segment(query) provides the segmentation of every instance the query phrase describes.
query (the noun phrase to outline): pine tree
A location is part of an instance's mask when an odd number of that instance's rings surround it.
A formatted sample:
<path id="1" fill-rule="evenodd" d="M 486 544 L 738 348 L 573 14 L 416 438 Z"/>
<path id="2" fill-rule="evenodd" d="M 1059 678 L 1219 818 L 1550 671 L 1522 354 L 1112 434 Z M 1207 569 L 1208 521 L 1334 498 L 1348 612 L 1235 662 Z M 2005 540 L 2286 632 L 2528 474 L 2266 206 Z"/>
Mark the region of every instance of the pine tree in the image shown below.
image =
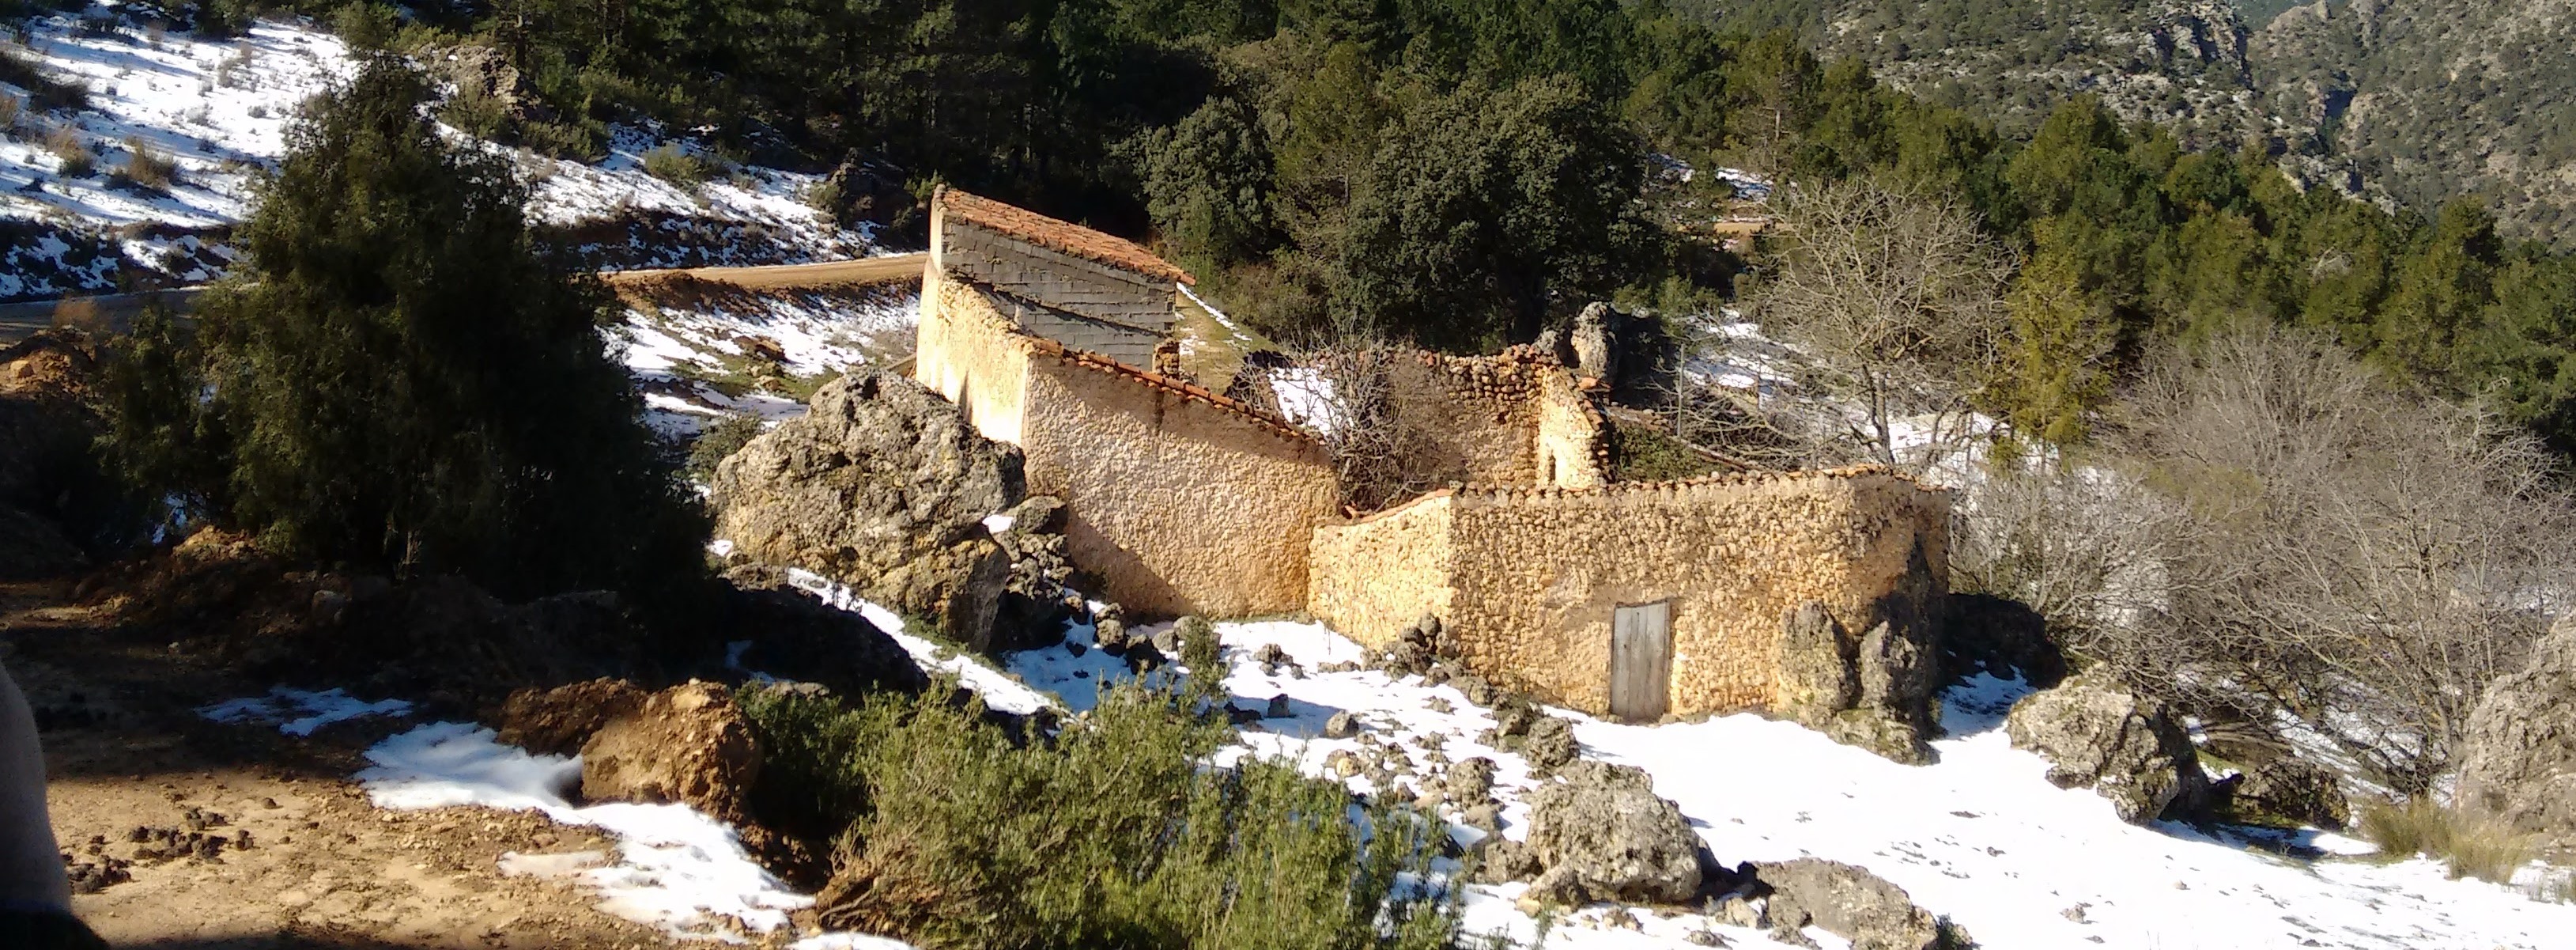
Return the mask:
<path id="1" fill-rule="evenodd" d="M 392 56 L 369 57 L 353 79 L 315 100 L 288 135 L 289 153 L 237 238 L 249 261 L 200 308 L 211 413 L 230 450 L 229 473 L 210 491 L 218 518 L 260 533 L 275 548 L 319 562 L 404 574 L 456 572 L 508 596 L 601 587 L 656 593 L 697 566 L 704 527 L 640 416 L 640 405 L 622 368 L 608 358 L 597 330 L 612 306 L 604 286 L 534 244 L 522 212 L 526 195 L 501 157 L 446 141 L 427 116 L 433 93 L 423 78 Z"/>
<path id="2" fill-rule="evenodd" d="M 2081 267 L 2068 253 L 2044 247 L 2023 269 L 2008 300 L 2009 328 L 2004 338 L 2003 371 L 1991 393 L 2017 432 L 2054 444 L 2067 445 L 2083 441 L 2088 433 L 2087 415 L 2107 399 L 2111 389 L 2110 361 L 2117 339 L 2117 328 L 2103 302 L 2083 286 Z"/>

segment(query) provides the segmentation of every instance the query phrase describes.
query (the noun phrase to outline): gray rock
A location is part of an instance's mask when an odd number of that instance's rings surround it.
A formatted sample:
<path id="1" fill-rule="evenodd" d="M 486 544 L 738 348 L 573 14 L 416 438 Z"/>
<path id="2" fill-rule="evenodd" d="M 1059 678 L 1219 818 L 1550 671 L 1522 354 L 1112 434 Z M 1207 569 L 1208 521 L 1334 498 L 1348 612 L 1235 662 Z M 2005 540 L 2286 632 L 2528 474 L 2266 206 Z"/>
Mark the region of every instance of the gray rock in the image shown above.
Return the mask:
<path id="1" fill-rule="evenodd" d="M 1360 732 L 1360 724 L 1356 717 L 1348 711 L 1335 713 L 1327 719 L 1322 735 L 1329 739 L 1341 739 L 1350 738 Z"/>
<path id="2" fill-rule="evenodd" d="M 2332 830 L 2344 829 L 2351 819 L 2350 805 L 2337 773 L 2289 755 L 2245 767 L 2228 794 L 2232 811 L 2239 816 L 2264 816 Z"/>
<path id="3" fill-rule="evenodd" d="M 1522 843 L 1509 840 L 1497 834 L 1488 837 L 1481 842 L 1476 853 L 1479 860 L 1471 879 L 1477 883 L 1498 884 L 1528 880 L 1540 873 L 1540 865 L 1533 851 Z"/>
<path id="4" fill-rule="evenodd" d="M 982 650 L 1011 646 L 1009 635 L 997 639 L 995 621 L 1013 561 L 982 524 L 985 516 L 1019 505 L 1026 492 L 1019 450 L 981 437 L 955 406 L 906 377 L 869 371 L 847 375 L 818 389 L 807 414 L 757 436 L 718 466 L 708 501 L 717 514 L 716 534 L 734 541 L 738 551 L 762 562 L 800 567 L 840 580 L 899 613 L 936 617 L 944 635 Z"/>
<path id="5" fill-rule="evenodd" d="M 1531 814 L 1528 848 L 1543 868 L 1529 895 L 1541 901 L 1578 905 L 1598 900 L 1662 903 L 1688 902 L 1700 888 L 1699 840 L 1675 804 L 1652 793 L 1652 780 L 1640 769 L 1579 760 L 1562 768 L 1556 778 L 1528 795 Z"/>
<path id="6" fill-rule="evenodd" d="M 1285 694 L 1276 694 L 1269 700 L 1265 712 L 1265 717 L 1274 719 L 1293 718 L 1294 714 L 1290 698 Z"/>
<path id="7" fill-rule="evenodd" d="M 1568 720 L 1553 716 L 1541 715 L 1532 724 L 1520 747 L 1520 751 L 1536 775 L 1549 774 L 1579 758 L 1580 747 L 1572 732 L 1572 723 Z"/>
<path id="8" fill-rule="evenodd" d="M 1851 708 L 1861 695 L 1853 649 L 1823 603 L 1809 602 L 1794 610 L 1784 622 L 1779 679 L 1782 707 L 1788 718 L 1813 728 L 1823 728 L 1836 712 Z"/>
<path id="9" fill-rule="evenodd" d="M 1473 757 L 1456 763 L 1449 768 L 1445 782 L 1453 799 L 1464 802 L 1478 802 L 1490 797 L 1497 768 L 1493 760 L 1483 757 Z"/>
<path id="10" fill-rule="evenodd" d="M 1495 690 L 1486 680 L 1479 676 L 1469 674 L 1465 675 L 1453 675 L 1447 684 L 1457 689 L 1469 702 L 1478 706 L 1492 706 L 1495 700 Z"/>
<path id="11" fill-rule="evenodd" d="M 2006 730 L 2014 747 L 2039 752 L 2053 763 L 2047 779 L 2062 788 L 2091 787 L 2112 801 L 2121 820 L 2141 825 L 2169 815 L 2193 815 L 2206 803 L 2208 782 L 2187 735 L 2162 704 L 2143 698 L 2102 676 L 2087 674 L 2067 680 L 2058 687 L 2024 697 L 2007 716 Z"/>
<path id="12" fill-rule="evenodd" d="M 1965 935 L 1952 928 L 1945 929 L 1933 915 L 1914 904 L 1904 890 L 1857 866 L 1813 858 L 1802 858 L 1793 861 L 1755 864 L 1756 878 L 1771 891 L 1765 910 L 1774 934 L 1791 934 L 1812 925 L 1850 940 L 1855 950 L 1925 950 L 1968 945 Z"/>
<path id="13" fill-rule="evenodd" d="M 2459 800 L 2508 821 L 2517 829 L 2537 835 L 2543 847 L 2576 850 L 2576 617 L 2562 619 L 2535 645 L 2526 669 L 2490 684 L 2470 718 L 2463 745 Z"/>

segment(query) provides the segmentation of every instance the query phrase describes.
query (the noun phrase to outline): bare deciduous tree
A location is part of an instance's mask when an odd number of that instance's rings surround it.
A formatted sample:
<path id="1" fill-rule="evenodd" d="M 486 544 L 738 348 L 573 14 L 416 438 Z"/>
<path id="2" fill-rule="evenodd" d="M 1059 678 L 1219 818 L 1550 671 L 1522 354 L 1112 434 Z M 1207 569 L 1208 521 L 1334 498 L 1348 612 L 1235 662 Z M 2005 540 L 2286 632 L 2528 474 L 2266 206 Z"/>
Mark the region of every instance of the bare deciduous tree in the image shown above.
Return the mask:
<path id="1" fill-rule="evenodd" d="M 1954 199 L 1928 197 L 1870 179 L 1813 187 L 1788 201 L 1784 253 L 1775 270 L 1755 284 L 1747 296 L 1749 313 L 1815 358 L 1805 385 L 1841 408 L 1847 435 L 1879 462 L 1918 473 L 1936 466 L 1975 437 L 1970 398 L 1991 374 L 2006 313 L 2001 303 L 2012 257 L 1981 230 L 1975 215 Z"/>
<path id="2" fill-rule="evenodd" d="M 2075 489 L 2081 517 L 2038 516 L 2067 534 L 2035 547 L 2045 580 L 2023 585 L 2047 609 L 2081 621 L 2070 643 L 2137 682 L 2203 708 L 2239 708 L 2291 716 L 2350 756 L 2371 777 L 2400 792 L 2421 792 L 2447 767 L 2483 686 L 2523 662 L 2530 644 L 2576 593 L 2576 508 L 2535 438 L 2490 413 L 2404 393 L 2320 336 L 2266 327 L 2215 338 L 2192 355 L 2173 353 L 2151 363 L 2119 416 L 2105 473 Z"/>

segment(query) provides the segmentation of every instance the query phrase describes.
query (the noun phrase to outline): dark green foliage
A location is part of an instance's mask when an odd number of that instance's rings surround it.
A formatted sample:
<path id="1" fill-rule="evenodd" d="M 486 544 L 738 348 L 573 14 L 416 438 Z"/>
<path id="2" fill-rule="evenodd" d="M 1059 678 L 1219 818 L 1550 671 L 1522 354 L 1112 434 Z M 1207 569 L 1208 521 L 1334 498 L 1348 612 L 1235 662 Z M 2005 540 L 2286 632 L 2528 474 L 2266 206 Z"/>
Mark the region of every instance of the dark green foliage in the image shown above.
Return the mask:
<path id="1" fill-rule="evenodd" d="M 725 415 L 706 426 L 691 445 L 683 470 L 691 480 L 703 483 L 711 480 L 718 465 L 763 431 L 762 420 L 756 415 L 744 411 Z"/>
<path id="2" fill-rule="evenodd" d="M 1338 305 L 1374 331 L 1448 349 L 1487 350 L 1532 338 L 1550 318 L 1566 316 L 1589 300 L 1605 299 L 1654 256 L 1653 232 L 1634 202 L 1642 176 L 1635 137 L 1591 103 L 1573 80 L 1556 76 L 1493 89 L 1471 84 L 1449 95 L 1426 99 L 1407 112 L 1360 177 L 1352 199 L 1340 266 L 1347 277 Z"/>
<path id="3" fill-rule="evenodd" d="M 751 691 L 743 700 L 767 755 L 754 808 L 790 809 L 793 819 L 843 831 L 838 866 L 872 875 L 872 886 L 856 899 L 823 907 L 825 922 L 899 937 L 924 948 L 1244 947 L 1431 948 L 1450 945 L 1455 914 L 1436 898 L 1418 896 L 1398 875 L 1424 871 L 1440 828 L 1405 810 L 1357 809 L 1339 784 L 1303 777 L 1286 763 L 1252 760 L 1231 769 L 1209 769 L 1203 761 L 1231 738 L 1223 719 L 1187 712 L 1178 696 L 1128 683 L 1103 691 L 1099 707 L 1051 740 L 1019 748 L 980 716 L 980 704 L 959 707 L 936 687 L 919 698 L 881 695 L 852 710 L 829 698 Z"/>
<path id="4" fill-rule="evenodd" d="M 613 306 L 603 286 L 533 244 L 521 211 L 525 196 L 504 161 L 447 144 L 424 115 L 429 87 L 398 60 L 376 56 L 289 129 L 289 154 L 236 239 L 249 262 L 198 304 L 200 368 L 165 352 L 167 334 L 147 336 L 136 361 L 142 385 L 129 395 L 136 456 L 169 459 L 180 444 L 221 470 L 201 474 L 174 460 L 145 466 L 173 490 L 203 498 L 214 521 L 257 532 L 279 549 L 311 560 L 390 574 L 461 572 L 505 597 L 604 587 L 660 597 L 698 570 L 704 525 L 640 419 L 640 405 L 622 368 L 609 360 L 596 331 Z"/>
<path id="5" fill-rule="evenodd" d="M 1157 130 L 1148 141 L 1146 192 L 1153 221 L 1189 265 L 1208 271 L 1256 259 L 1274 247 L 1280 234 L 1272 213 L 1274 159 L 1254 114 L 1231 99 L 1214 98 L 1169 130 Z"/>

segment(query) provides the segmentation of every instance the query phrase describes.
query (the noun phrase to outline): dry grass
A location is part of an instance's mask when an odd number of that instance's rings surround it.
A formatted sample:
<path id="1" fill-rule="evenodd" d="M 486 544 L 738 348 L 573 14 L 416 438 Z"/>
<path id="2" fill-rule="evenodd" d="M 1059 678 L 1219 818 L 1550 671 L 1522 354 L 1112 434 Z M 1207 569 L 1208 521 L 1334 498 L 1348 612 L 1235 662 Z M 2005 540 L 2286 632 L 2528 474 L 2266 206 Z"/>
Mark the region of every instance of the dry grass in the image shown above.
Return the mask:
<path id="1" fill-rule="evenodd" d="M 83 137 L 71 126 L 65 125 L 56 128 L 45 140 L 45 149 L 57 158 L 59 163 L 57 174 L 67 178 L 86 178 L 94 172 L 96 165 L 96 155 Z"/>
<path id="2" fill-rule="evenodd" d="M 2510 883 L 2514 873 L 2532 858 L 2531 837 L 2492 817 L 2448 808 L 2421 796 L 2402 805 L 2373 803 L 2364 809 L 2360 824 L 2363 835 L 2381 847 L 2383 854 L 2395 858 L 2420 854 L 2441 860 L 2450 878 L 2472 877 L 2497 883 Z"/>
<path id="3" fill-rule="evenodd" d="M 153 190 L 167 190 L 177 179 L 177 167 L 175 158 L 153 148 L 138 137 L 129 136 L 122 142 L 129 155 L 126 165 L 115 174 L 122 179 Z"/>

